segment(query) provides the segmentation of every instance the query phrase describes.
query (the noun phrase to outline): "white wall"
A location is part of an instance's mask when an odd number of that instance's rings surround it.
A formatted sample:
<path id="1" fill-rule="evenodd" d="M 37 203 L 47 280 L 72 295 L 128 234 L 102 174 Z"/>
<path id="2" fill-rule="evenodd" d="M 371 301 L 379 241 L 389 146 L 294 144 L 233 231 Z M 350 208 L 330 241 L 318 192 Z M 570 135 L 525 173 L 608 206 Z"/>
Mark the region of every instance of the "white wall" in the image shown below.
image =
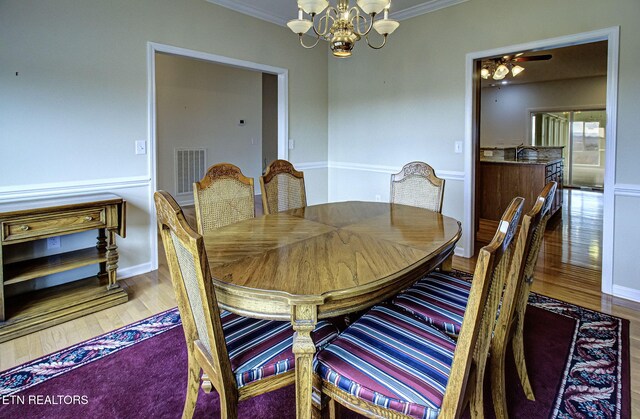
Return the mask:
<path id="1" fill-rule="evenodd" d="M 640 37 L 640 2 L 633 0 L 606 2 L 591 0 L 566 0 L 561 2 L 550 0 L 474 0 L 404 21 L 381 51 L 372 51 L 360 43 L 349 60 L 329 59 L 329 161 L 345 162 L 329 173 L 329 199 L 366 193 L 368 200 L 375 194 L 388 195 L 386 182 L 379 181 L 385 176 L 383 166 L 399 167 L 409 160 L 425 160 L 441 171 L 460 172 L 464 170 L 464 154 L 454 154 L 454 141 L 463 141 L 465 133 L 465 60 L 468 53 L 616 26 L 621 26 L 616 167 L 616 193 L 625 189 L 629 199 L 640 205 L 640 177 L 637 161 L 640 151 L 640 143 L 637 139 L 640 89 L 640 49 L 637 44 Z M 633 248 L 619 234 L 614 243 L 614 283 L 638 290 L 640 286 L 631 273 L 640 271 L 640 260 L 634 255 Z M 464 202 L 463 188 L 452 185 L 463 181 L 448 181 L 445 197 L 445 213 L 460 219 Z M 631 213 L 620 207 L 615 208 L 616 229 L 637 224 Z M 361 176 L 363 165 L 369 165 L 378 175 Z"/>
<path id="2" fill-rule="evenodd" d="M 0 74 L 0 146 L 3 163 L 0 179 L 0 200 L 12 200 L 39 193 L 47 195 L 69 192 L 77 193 L 101 189 L 120 194 L 128 201 L 127 238 L 119 242 L 121 253 L 120 274 L 141 272 L 150 269 L 150 243 L 157 238 L 150 236 L 150 155 L 134 155 L 134 141 L 149 140 L 147 46 L 150 41 L 287 69 L 289 78 L 289 135 L 296 140 L 296 148 L 289 153 L 289 159 L 295 163 L 327 161 L 327 54 L 325 49 L 304 50 L 288 28 L 278 26 L 237 13 L 201 0 L 166 1 L 144 0 L 129 1 L 67 0 L 44 2 L 33 0 L 5 0 L 0 3 L 0 60 L 3 70 Z M 311 201 L 327 200 L 326 168 L 308 169 L 321 175 L 309 173 L 308 193 Z"/>
<path id="3" fill-rule="evenodd" d="M 199 60 L 164 54 L 156 54 L 156 78 L 158 177 L 158 189 L 164 189 L 176 196 L 175 183 L 175 148 L 203 148 L 207 150 L 206 167 L 223 162 L 229 162 L 239 167 L 246 176 L 256 179 L 262 174 L 261 155 L 262 119 L 262 73 L 221 65 Z M 179 202 L 185 203 L 193 201 L 193 193 L 180 197 Z M 277 125 L 277 113 L 274 117 Z M 239 125 L 240 119 L 245 125 Z"/>
<path id="4" fill-rule="evenodd" d="M 522 84 L 504 85 L 482 88 L 481 93 L 481 124 L 480 143 L 482 147 L 494 147 L 515 146 L 523 143 L 527 144 L 530 140 L 529 126 L 530 110 L 571 110 L 589 108 L 603 108 L 606 103 L 606 77 L 593 77 L 576 79 Z"/>

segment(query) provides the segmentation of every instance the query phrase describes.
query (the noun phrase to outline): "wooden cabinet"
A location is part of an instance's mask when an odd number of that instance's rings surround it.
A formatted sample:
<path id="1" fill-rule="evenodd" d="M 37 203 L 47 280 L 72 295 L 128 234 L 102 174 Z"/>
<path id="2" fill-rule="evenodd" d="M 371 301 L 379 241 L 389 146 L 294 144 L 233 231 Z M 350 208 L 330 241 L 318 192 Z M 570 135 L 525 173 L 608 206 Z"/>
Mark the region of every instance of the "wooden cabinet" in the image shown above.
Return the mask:
<path id="1" fill-rule="evenodd" d="M 534 202 L 546 183 L 550 181 L 556 181 L 558 186 L 551 211 L 553 214 L 560 211 L 562 204 L 563 160 L 559 159 L 548 163 L 512 162 L 498 162 L 480 161 L 480 184 L 478 200 L 479 218 L 487 220 L 499 220 L 503 212 L 514 197 L 519 196 L 525 198 L 524 211 L 528 212 L 533 206 Z"/>
<path id="2" fill-rule="evenodd" d="M 129 296 L 117 283 L 118 252 L 116 242 L 116 234 L 125 238 L 126 224 L 126 203 L 120 196 L 104 193 L 62 198 L 34 200 L 0 204 L 0 342 L 8 340 L 127 301 Z M 81 232 L 97 229 L 97 243 L 88 243 L 86 248 L 35 258 L 26 258 L 14 250 L 17 244 Z M 6 292 L 13 285 L 45 276 L 78 268 L 89 265 L 98 265 L 98 276 L 79 280 L 66 284 L 8 297 Z"/>

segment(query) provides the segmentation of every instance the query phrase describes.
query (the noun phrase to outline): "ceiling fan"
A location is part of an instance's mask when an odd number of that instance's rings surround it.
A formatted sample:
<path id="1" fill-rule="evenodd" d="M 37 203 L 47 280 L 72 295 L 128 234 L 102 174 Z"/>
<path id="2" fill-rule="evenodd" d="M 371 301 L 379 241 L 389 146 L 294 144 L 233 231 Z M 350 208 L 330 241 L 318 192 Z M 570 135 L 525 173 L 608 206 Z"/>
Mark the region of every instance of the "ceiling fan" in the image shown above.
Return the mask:
<path id="1" fill-rule="evenodd" d="M 519 53 L 514 55 L 507 55 L 497 58 L 488 59 L 482 61 L 482 66 L 480 75 L 484 79 L 492 78 L 495 80 L 502 80 L 511 72 L 512 76 L 515 77 L 526 69 L 518 64 L 519 63 L 531 61 L 541 61 L 550 60 L 553 56 L 550 54 L 528 56 L 523 56 L 524 53 Z"/>

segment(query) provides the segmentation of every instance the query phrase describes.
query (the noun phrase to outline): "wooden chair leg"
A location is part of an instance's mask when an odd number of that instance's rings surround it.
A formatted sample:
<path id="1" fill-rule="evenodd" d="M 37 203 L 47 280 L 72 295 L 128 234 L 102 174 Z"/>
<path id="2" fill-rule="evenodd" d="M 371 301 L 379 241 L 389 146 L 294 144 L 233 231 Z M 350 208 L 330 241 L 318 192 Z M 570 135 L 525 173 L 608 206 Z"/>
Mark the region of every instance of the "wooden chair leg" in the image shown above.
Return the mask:
<path id="1" fill-rule="evenodd" d="M 508 412 L 506 403 L 505 380 L 505 364 L 506 348 L 503 346 L 499 347 L 495 346 L 492 347 L 491 360 L 491 390 L 493 403 L 495 414 L 497 419 L 504 419 L 508 418 Z"/>
<path id="2" fill-rule="evenodd" d="M 221 413 L 221 419 L 238 419 L 238 397 L 234 394 L 229 394 L 223 390 L 219 392 L 220 405 Z"/>
<path id="3" fill-rule="evenodd" d="M 529 379 L 524 352 L 523 327 L 523 320 L 521 317 L 517 317 L 515 330 L 512 341 L 512 347 L 517 371 L 524 391 L 527 398 L 532 401 L 536 399 Z"/>
<path id="4" fill-rule="evenodd" d="M 339 415 L 338 411 L 339 409 L 339 405 L 335 400 L 331 398 L 328 403 L 329 407 L 329 419 L 335 419 L 340 416 Z"/>
<path id="5" fill-rule="evenodd" d="M 188 369 L 187 386 L 185 403 L 183 408 L 182 419 L 192 419 L 197 401 L 200 386 L 200 376 L 201 370 L 195 359 L 191 353 L 188 354 Z"/>
<path id="6" fill-rule="evenodd" d="M 477 368 L 474 375 L 469 378 L 471 381 L 470 410 L 471 418 L 484 418 L 484 376 L 485 366 L 483 365 Z"/>

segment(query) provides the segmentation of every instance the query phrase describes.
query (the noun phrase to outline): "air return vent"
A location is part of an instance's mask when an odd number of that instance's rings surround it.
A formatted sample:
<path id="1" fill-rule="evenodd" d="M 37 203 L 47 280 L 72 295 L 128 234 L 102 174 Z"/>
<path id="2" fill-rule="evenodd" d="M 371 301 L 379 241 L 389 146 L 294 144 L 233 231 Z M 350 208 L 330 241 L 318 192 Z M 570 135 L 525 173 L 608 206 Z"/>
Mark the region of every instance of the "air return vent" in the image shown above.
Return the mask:
<path id="1" fill-rule="evenodd" d="M 203 176 L 206 170 L 206 149 L 191 149 L 181 148 L 175 150 L 175 165 L 176 195 L 193 193 L 193 183 L 200 180 Z"/>

